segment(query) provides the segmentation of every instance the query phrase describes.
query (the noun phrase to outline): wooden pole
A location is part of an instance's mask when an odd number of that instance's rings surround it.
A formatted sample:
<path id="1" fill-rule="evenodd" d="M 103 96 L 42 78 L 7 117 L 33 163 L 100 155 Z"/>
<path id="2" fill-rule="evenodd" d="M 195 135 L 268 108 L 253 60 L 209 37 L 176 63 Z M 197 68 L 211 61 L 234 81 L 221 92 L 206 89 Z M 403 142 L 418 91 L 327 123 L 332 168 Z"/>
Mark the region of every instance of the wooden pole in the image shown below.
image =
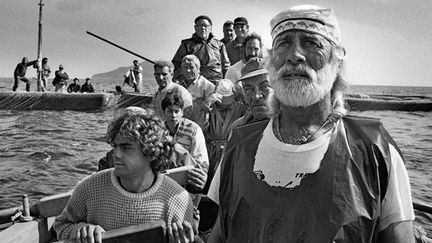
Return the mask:
<path id="1" fill-rule="evenodd" d="M 127 52 L 145 60 L 146 61 L 151 63 L 154 64 L 154 61 L 151 60 L 147 58 L 129 50 L 114 43 L 110 41 L 95 34 L 88 31 L 85 32 L 90 35 L 108 43 L 114 46 Z"/>
<path id="2" fill-rule="evenodd" d="M 38 59 L 37 67 L 38 79 L 37 81 L 38 91 L 45 91 L 46 87 L 43 87 L 42 80 L 42 64 L 41 62 L 42 56 L 41 52 L 42 48 L 42 11 L 44 4 L 41 2 L 44 0 L 40 0 L 39 7 L 39 19 L 38 26 L 39 24 L 38 35 L 38 42 L 37 61 Z"/>

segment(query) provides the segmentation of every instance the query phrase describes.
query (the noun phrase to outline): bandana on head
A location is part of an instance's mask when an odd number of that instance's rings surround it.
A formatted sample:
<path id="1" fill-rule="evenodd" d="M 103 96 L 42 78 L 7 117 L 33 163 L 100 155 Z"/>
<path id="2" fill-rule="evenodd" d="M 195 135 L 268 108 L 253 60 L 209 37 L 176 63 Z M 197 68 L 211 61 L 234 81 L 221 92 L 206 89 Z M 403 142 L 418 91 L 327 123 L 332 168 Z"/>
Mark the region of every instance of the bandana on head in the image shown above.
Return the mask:
<path id="1" fill-rule="evenodd" d="M 320 34 L 333 43 L 338 45 L 340 42 L 340 31 L 338 23 L 332 9 L 308 5 L 301 5 L 282 12 L 275 16 L 270 23 L 271 29 L 271 33 L 273 40 L 281 33 L 288 30 L 302 30 Z"/>

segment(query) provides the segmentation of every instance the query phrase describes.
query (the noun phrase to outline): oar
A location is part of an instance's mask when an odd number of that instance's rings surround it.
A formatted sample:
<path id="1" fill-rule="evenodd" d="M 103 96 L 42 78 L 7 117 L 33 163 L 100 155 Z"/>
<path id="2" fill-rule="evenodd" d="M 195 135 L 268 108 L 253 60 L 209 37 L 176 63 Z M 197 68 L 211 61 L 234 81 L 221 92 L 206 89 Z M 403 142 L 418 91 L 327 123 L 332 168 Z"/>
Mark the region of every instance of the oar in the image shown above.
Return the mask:
<path id="1" fill-rule="evenodd" d="M 414 209 L 431 214 L 432 214 L 432 206 L 430 205 L 425 204 L 423 203 L 417 202 L 413 202 L 413 205 Z"/>
<path id="2" fill-rule="evenodd" d="M 129 50 L 114 43 L 110 41 L 95 34 L 88 31 L 85 32 L 90 35 L 108 43 L 123 50 L 127 52 L 143 59 L 146 61 L 151 63 L 154 64 L 154 61 L 151 60 L 136 53 Z"/>

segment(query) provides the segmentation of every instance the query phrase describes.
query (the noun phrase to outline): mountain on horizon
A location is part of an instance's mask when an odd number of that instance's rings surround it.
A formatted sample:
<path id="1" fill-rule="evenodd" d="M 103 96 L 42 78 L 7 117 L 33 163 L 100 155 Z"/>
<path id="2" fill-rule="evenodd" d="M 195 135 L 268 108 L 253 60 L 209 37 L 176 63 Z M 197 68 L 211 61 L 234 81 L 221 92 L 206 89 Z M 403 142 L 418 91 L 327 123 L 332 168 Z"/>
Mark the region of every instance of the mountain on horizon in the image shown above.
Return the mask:
<path id="1" fill-rule="evenodd" d="M 124 79 L 124 75 L 131 67 L 132 69 L 132 64 L 131 66 L 125 67 L 118 67 L 117 69 L 110 71 L 93 75 L 91 79 L 99 79 L 118 80 L 122 80 Z M 143 69 L 143 80 L 153 80 L 154 78 L 153 72 L 154 74 L 153 64 L 147 62 L 143 62 L 139 64 Z"/>

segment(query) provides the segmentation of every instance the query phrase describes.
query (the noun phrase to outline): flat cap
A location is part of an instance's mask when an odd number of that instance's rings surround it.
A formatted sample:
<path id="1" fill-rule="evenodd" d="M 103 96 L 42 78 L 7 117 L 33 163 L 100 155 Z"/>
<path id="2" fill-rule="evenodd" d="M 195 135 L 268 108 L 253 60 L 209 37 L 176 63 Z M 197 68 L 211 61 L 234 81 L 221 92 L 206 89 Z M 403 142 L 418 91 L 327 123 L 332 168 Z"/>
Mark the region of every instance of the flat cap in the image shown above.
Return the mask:
<path id="1" fill-rule="evenodd" d="M 212 26 L 212 22 L 210 18 L 211 17 L 209 17 L 206 15 L 201 15 L 197 17 L 196 17 L 194 21 L 195 25 L 199 20 L 205 19 L 209 21 Z"/>
<path id="2" fill-rule="evenodd" d="M 268 70 L 265 68 L 264 67 L 264 63 L 262 59 L 260 58 L 258 58 L 254 57 L 256 58 L 251 58 L 245 65 L 242 69 L 241 72 L 241 76 L 239 80 L 237 81 L 243 81 L 246 79 L 257 76 L 262 75 L 266 75 L 268 74 Z"/>

